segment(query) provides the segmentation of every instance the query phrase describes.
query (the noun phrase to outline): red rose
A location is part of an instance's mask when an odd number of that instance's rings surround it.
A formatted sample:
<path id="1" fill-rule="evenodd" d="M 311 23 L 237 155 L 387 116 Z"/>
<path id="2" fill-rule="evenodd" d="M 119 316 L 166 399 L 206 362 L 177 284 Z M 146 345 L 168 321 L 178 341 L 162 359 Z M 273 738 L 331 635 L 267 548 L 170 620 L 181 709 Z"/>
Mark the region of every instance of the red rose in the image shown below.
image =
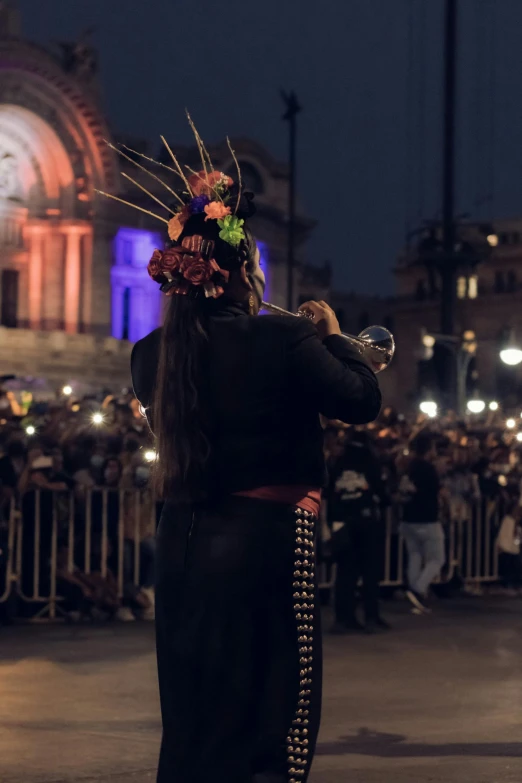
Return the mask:
<path id="1" fill-rule="evenodd" d="M 151 278 L 157 282 L 164 283 L 180 269 L 182 251 L 178 248 L 170 248 L 162 252 L 155 250 L 148 264 L 148 272 Z"/>
<path id="2" fill-rule="evenodd" d="M 166 279 L 164 276 L 162 269 L 162 265 L 163 253 L 157 249 L 155 249 L 147 267 L 148 273 L 151 278 L 157 282 L 163 283 Z"/>
<path id="3" fill-rule="evenodd" d="M 161 269 L 164 274 L 168 273 L 172 276 L 175 272 L 179 271 L 182 259 L 180 248 L 171 248 L 164 250 Z"/>
<path id="4" fill-rule="evenodd" d="M 180 267 L 180 271 L 183 275 L 183 277 L 193 285 L 201 285 L 210 279 L 212 272 L 210 265 L 202 256 L 190 257 L 185 256 Z"/>

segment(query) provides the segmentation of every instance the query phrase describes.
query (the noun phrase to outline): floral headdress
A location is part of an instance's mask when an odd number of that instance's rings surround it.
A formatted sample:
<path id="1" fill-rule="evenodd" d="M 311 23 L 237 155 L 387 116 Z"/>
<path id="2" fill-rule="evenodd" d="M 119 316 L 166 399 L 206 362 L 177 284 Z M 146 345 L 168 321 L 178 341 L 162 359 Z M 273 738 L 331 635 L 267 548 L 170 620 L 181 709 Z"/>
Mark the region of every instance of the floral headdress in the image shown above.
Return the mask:
<path id="1" fill-rule="evenodd" d="M 196 294 L 203 292 L 205 296 L 216 298 L 224 292 L 223 285 L 228 280 L 229 272 L 221 269 L 212 256 L 215 243 L 197 235 L 185 237 L 179 245 L 179 239 L 189 218 L 195 215 L 205 215 L 204 221 L 215 220 L 219 227 L 219 238 L 238 251 L 245 239 L 244 220 L 254 214 L 253 194 L 243 191 L 240 167 L 229 139 L 227 143 L 237 171 L 237 184 L 225 173 L 214 170 L 210 156 L 188 112 L 187 116 L 201 157 L 202 169 L 198 172 L 185 165 L 186 174 L 165 138 L 160 137 L 171 158 L 174 168 L 151 158 L 122 144 L 117 147 L 107 142 L 109 147 L 161 184 L 175 199 L 175 206 L 168 206 L 125 172 L 121 175 L 143 191 L 171 215 L 169 219 L 110 194 L 100 191 L 96 192 L 146 213 L 167 224 L 167 228 L 171 246 L 163 251 L 155 250 L 148 266 L 148 272 L 152 279 L 161 284 L 161 290 L 168 294 Z M 183 187 L 180 191 L 172 188 L 157 175 L 128 155 L 123 150 L 148 161 L 169 171 L 181 179 Z"/>

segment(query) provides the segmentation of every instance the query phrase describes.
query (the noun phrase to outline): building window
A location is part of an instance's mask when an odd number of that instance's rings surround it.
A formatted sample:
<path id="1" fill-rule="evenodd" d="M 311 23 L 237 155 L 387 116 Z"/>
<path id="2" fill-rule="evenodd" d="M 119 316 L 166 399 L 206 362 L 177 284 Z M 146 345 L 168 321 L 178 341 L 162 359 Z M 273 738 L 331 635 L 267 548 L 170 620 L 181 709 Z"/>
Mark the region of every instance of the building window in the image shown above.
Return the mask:
<path id="1" fill-rule="evenodd" d="M 513 244 L 519 244 L 520 242 L 520 233 L 518 232 L 513 232 L 511 236 L 512 245 Z"/>
<path id="2" fill-rule="evenodd" d="M 130 302 L 131 288 L 125 288 L 123 293 L 122 322 L 122 340 L 129 340 L 130 316 Z"/>
<path id="3" fill-rule="evenodd" d="M 507 273 L 507 285 L 506 290 L 511 293 L 516 291 L 517 287 L 517 276 L 515 271 L 511 270 Z"/>
<path id="4" fill-rule="evenodd" d="M 417 283 L 415 297 L 417 301 L 423 301 L 427 299 L 427 294 L 424 281 L 420 279 Z"/>
<path id="5" fill-rule="evenodd" d="M 3 270 L 1 280 L 1 318 L 0 316 L 1 325 L 10 328 L 16 328 L 18 323 L 18 301 L 19 279 L 19 272 L 15 270 Z"/>
<path id="6" fill-rule="evenodd" d="M 497 271 L 495 274 L 495 293 L 505 293 L 505 281 L 503 272 Z"/>
<path id="7" fill-rule="evenodd" d="M 468 277 L 460 276 L 457 280 L 457 295 L 458 299 L 466 299 L 464 298 L 475 299 L 478 295 L 478 279 L 476 275 L 472 275 Z"/>
<path id="8" fill-rule="evenodd" d="M 121 244 L 122 260 L 124 265 L 132 266 L 133 262 L 133 242 L 128 239 L 124 239 Z"/>
<path id="9" fill-rule="evenodd" d="M 504 232 L 499 235 L 499 240 L 500 244 L 504 245 L 509 243 L 509 234 Z"/>

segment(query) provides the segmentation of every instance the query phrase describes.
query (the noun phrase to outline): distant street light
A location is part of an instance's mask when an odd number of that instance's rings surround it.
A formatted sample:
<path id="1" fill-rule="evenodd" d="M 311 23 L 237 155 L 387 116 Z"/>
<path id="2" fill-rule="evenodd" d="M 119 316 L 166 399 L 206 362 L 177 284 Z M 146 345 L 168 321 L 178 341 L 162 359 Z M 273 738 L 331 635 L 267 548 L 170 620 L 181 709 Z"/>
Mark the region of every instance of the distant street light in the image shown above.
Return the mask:
<path id="1" fill-rule="evenodd" d="M 499 409 L 499 405 L 498 402 L 494 401 L 491 401 L 489 405 L 489 409 L 492 411 L 496 411 Z"/>
<path id="2" fill-rule="evenodd" d="M 520 433 L 517 433 L 516 439 L 518 442 L 522 442 L 522 432 L 518 432 Z"/>
<path id="3" fill-rule="evenodd" d="M 515 419 L 511 418 L 506 421 L 506 427 L 509 429 L 514 429 L 516 425 L 516 423 Z"/>
<path id="4" fill-rule="evenodd" d="M 483 400 L 476 399 L 472 400 L 469 400 L 467 404 L 467 408 L 470 413 L 475 414 L 480 414 L 485 410 L 486 404 Z"/>
<path id="5" fill-rule="evenodd" d="M 431 418 L 435 418 L 437 415 L 438 407 L 436 402 L 432 401 L 424 401 L 420 403 L 420 408 L 421 412 Z"/>
<path id="6" fill-rule="evenodd" d="M 493 233 L 487 235 L 487 241 L 491 248 L 492 247 L 497 247 L 499 243 L 499 239 L 498 235 L 497 235 Z"/>
<path id="7" fill-rule="evenodd" d="M 511 366 L 515 366 L 519 365 L 522 361 L 522 349 L 512 346 L 507 348 L 500 351 L 500 358 L 506 365 Z"/>

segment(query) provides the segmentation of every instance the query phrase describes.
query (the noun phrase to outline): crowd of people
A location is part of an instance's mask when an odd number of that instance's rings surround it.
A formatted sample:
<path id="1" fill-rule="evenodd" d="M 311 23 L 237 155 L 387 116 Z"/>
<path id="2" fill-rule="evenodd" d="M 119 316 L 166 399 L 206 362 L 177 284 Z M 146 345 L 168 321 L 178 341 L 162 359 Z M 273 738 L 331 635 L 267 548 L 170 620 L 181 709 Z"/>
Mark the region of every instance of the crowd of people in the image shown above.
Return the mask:
<path id="1" fill-rule="evenodd" d="M 454 587 L 464 586 L 466 569 L 475 571 L 480 564 L 492 574 L 498 561 L 499 578 L 505 590 L 516 593 L 522 588 L 522 567 L 519 526 L 522 478 L 522 444 L 518 436 L 517 419 L 508 420 L 498 411 L 462 420 L 453 415 L 432 419 L 423 414 L 409 419 L 386 407 L 377 422 L 363 427 L 346 427 L 330 423 L 326 435 L 326 450 L 330 479 L 325 494 L 328 547 L 337 567 L 335 591 L 336 633 L 364 629 L 356 610 L 360 582 L 365 630 L 372 632 L 388 628 L 379 610 L 379 584 L 383 575 L 383 519 L 392 507 L 395 529 L 400 532 L 407 551 L 406 593 L 415 614 L 430 614 L 431 585 L 440 574 L 447 560 L 447 532 L 450 522 L 466 525 L 466 535 L 459 540 L 459 573 L 453 574 Z M 478 524 L 487 518 L 490 524 Z"/>
<path id="2" fill-rule="evenodd" d="M 51 560 L 53 556 L 53 525 L 56 532 L 54 553 L 57 594 L 61 596 L 60 611 L 69 620 L 115 618 L 124 621 L 154 618 L 154 537 L 158 508 L 149 485 L 151 466 L 155 457 L 150 430 L 132 394 L 124 390 L 120 397 L 104 396 L 75 399 L 70 388 L 49 402 L 32 402 L 30 395 L 17 395 L 3 388 L 0 392 L 0 527 L 2 558 L 0 565 L 0 596 L 3 590 L 2 573 L 6 573 L 8 552 L 8 521 L 14 510 L 19 513 L 23 522 L 22 569 L 22 594 L 26 600 L 17 610 L 35 612 L 34 597 L 49 595 Z"/>
<path id="3" fill-rule="evenodd" d="M 48 595 L 53 522 L 57 533 L 55 574 L 61 612 L 70 620 L 113 618 L 123 621 L 154 618 L 154 534 L 160 508 L 153 495 L 149 481 L 155 457 L 153 438 L 133 393 L 76 399 L 69 389 L 49 402 L 34 402 L 31 397 L 1 389 L 0 397 L 0 598 L 4 587 L 1 577 L 6 572 L 8 519 L 16 509 L 24 523 L 22 595 L 27 599 L 21 610 L 35 611 L 33 598 Z M 380 585 L 383 575 L 383 521 L 387 509 L 393 508 L 397 531 L 401 531 L 408 552 L 407 593 L 415 613 L 429 613 L 430 586 L 445 564 L 445 523 L 454 518 L 464 518 L 485 503 L 496 502 L 502 510 L 493 533 L 500 556 L 500 575 L 507 590 L 518 591 L 522 586 L 519 521 L 522 478 L 522 444 L 518 439 L 517 421 L 509 428 L 500 411 L 461 420 L 451 415 L 434 419 L 421 415 L 409 419 L 386 407 L 374 424 L 350 428 L 336 422 L 325 422 L 325 450 L 330 480 L 324 490 L 324 522 L 320 558 L 336 564 L 334 632 L 343 633 L 352 630 L 375 632 L 388 627 L 380 612 Z"/>

